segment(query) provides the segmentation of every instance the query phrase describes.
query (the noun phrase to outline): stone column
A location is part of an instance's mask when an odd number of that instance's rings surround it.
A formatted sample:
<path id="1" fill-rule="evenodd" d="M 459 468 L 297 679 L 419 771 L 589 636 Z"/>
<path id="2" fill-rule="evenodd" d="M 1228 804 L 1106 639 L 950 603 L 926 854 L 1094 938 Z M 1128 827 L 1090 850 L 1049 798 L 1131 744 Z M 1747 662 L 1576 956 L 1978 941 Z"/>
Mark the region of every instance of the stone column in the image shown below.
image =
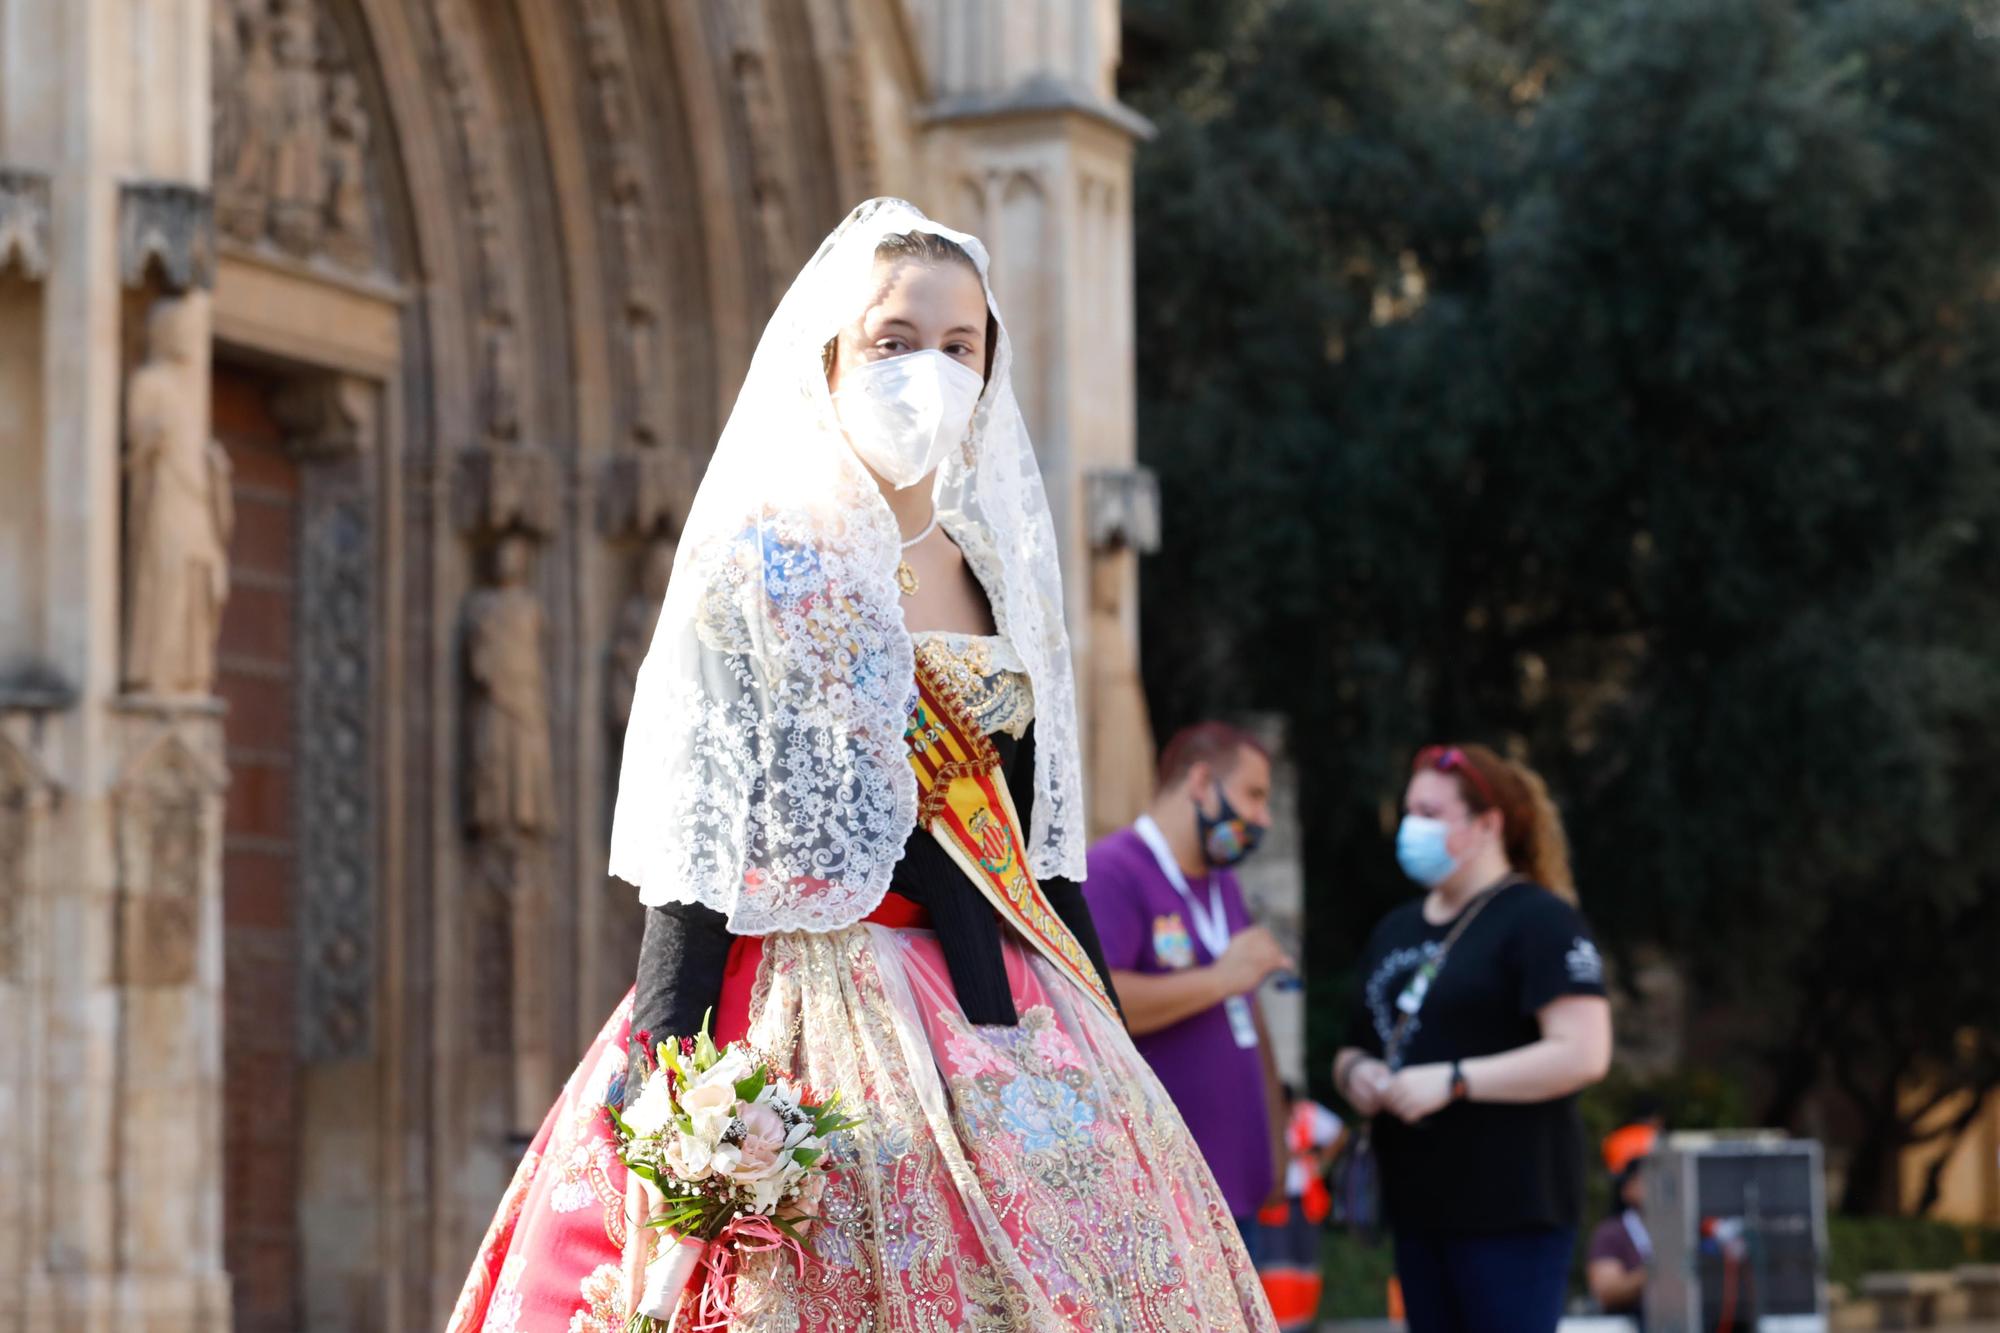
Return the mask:
<path id="1" fill-rule="evenodd" d="M 1129 554 L 1104 576 L 1115 613 L 1095 616 L 1086 476 L 1132 470 L 1136 459 L 1132 252 L 1131 156 L 1135 141 L 1151 132 L 1147 122 L 1115 100 L 1118 4 L 1113 0 L 912 0 L 908 6 L 929 83 L 930 103 L 922 110 L 924 183 L 912 197 L 935 216 L 983 235 L 993 253 L 995 287 L 1016 348 L 1015 387 L 1042 464 L 1063 563 L 1068 622 L 1081 675 L 1101 652 L 1137 666 L 1136 561 Z M 1124 810 L 1119 792 L 1136 782 L 1120 763 L 1087 773 L 1091 803 Z M 1099 714 L 1083 690 L 1085 755 L 1104 752 L 1093 733 L 1131 710 Z M 1099 642 L 1108 633 L 1124 642 Z"/>
<path id="2" fill-rule="evenodd" d="M 1272 825 L 1260 850 L 1241 865 L 1238 874 L 1251 915 L 1270 930 L 1299 965 L 1299 980 L 1265 984 L 1258 997 L 1269 1031 L 1280 1076 L 1302 1090 L 1305 1086 L 1305 981 L 1312 965 L 1303 952 L 1305 907 L 1302 832 L 1298 812 L 1298 769 L 1290 753 L 1288 729 L 1282 715 L 1263 713 L 1236 719 L 1265 745 L 1273 757 Z"/>
<path id="3" fill-rule="evenodd" d="M 0 607 L 8 630 L 1 659 L 0 851 L 19 846 L 8 871 L 20 968 L 1 987 L 0 1027 L 18 1044 L 0 1149 L 13 1155 L 0 1225 L 0 1329 L 225 1331 L 230 1306 L 220 1249 L 220 917 L 221 725 L 207 679 L 226 572 L 212 559 L 227 532 L 208 447 L 208 0 L 0 0 L 0 379 Z M 142 610 L 147 645 L 127 691 L 137 528 L 159 549 L 180 548 L 191 560 Z"/>

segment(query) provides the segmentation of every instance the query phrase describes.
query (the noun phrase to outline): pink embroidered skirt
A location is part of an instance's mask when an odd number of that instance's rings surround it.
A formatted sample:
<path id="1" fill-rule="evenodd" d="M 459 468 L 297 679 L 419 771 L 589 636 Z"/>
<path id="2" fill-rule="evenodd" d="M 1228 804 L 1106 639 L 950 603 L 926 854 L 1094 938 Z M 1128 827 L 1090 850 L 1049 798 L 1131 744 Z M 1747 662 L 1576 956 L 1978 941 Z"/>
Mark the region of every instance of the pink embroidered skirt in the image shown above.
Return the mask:
<path id="1" fill-rule="evenodd" d="M 774 936 L 764 941 L 746 1011 L 719 1017 L 719 1035 L 741 1034 L 822 1092 L 836 1089 L 863 1124 L 833 1145 L 838 1175 L 825 1193 L 804 1272 L 774 1257 L 749 1261 L 738 1284 L 736 1330 L 1201 1330 L 1274 1330 L 1270 1309 L 1221 1195 L 1170 1099 L 1116 1020 L 1010 937 L 1004 946 L 1019 1025 L 974 1027 L 961 1014 L 933 934 L 868 923 L 830 934 Z M 623 1327 L 624 1175 L 599 1108 L 622 1087 L 631 1002 L 629 995 L 592 1045 L 525 1156 L 496 1214 L 448 1328 L 451 1333 L 620 1333 Z"/>

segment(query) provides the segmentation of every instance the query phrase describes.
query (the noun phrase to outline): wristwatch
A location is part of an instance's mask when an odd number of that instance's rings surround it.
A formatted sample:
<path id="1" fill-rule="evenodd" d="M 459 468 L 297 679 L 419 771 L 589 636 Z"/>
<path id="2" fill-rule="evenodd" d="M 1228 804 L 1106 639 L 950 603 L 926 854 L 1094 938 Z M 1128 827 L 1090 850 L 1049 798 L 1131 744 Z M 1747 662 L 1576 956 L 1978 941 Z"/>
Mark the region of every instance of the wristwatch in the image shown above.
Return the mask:
<path id="1" fill-rule="evenodd" d="M 1451 1064 L 1450 1098 L 1454 1102 L 1468 1099 L 1469 1091 L 1461 1062 L 1455 1059 Z"/>

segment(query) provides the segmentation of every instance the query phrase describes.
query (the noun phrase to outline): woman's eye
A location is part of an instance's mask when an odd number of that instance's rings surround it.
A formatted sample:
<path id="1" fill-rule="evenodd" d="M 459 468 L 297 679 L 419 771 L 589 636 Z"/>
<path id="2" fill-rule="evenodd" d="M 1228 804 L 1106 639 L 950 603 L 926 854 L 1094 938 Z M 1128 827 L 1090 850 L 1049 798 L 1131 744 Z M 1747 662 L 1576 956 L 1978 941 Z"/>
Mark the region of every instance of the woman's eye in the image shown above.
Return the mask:
<path id="1" fill-rule="evenodd" d="M 892 337 L 879 340 L 876 345 L 877 350 L 894 355 L 898 355 L 908 350 L 908 344 L 901 339 Z"/>
<path id="2" fill-rule="evenodd" d="M 969 344 L 961 343 L 955 343 L 945 349 L 950 356 L 957 357 L 970 357 L 974 354 L 974 350 Z"/>

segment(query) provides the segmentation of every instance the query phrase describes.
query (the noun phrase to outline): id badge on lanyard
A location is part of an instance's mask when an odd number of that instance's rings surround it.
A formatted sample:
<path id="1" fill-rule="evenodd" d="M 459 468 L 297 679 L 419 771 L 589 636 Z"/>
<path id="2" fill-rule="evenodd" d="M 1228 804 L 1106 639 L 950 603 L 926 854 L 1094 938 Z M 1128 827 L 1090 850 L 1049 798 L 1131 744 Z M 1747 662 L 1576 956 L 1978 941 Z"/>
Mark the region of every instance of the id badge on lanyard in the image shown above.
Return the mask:
<path id="1" fill-rule="evenodd" d="M 1206 913 L 1196 898 L 1156 823 L 1149 815 L 1142 815 L 1134 827 L 1151 852 L 1162 872 L 1182 898 L 1194 933 L 1200 938 L 1212 961 L 1218 960 L 1228 947 L 1230 932 L 1219 885 L 1211 885 L 1209 909 Z M 1258 1046 L 1259 1040 L 1253 1011 L 1247 996 L 1235 995 L 1225 1000 L 1223 1005 L 1235 1043 L 1239 1048 L 1250 1049 Z"/>

